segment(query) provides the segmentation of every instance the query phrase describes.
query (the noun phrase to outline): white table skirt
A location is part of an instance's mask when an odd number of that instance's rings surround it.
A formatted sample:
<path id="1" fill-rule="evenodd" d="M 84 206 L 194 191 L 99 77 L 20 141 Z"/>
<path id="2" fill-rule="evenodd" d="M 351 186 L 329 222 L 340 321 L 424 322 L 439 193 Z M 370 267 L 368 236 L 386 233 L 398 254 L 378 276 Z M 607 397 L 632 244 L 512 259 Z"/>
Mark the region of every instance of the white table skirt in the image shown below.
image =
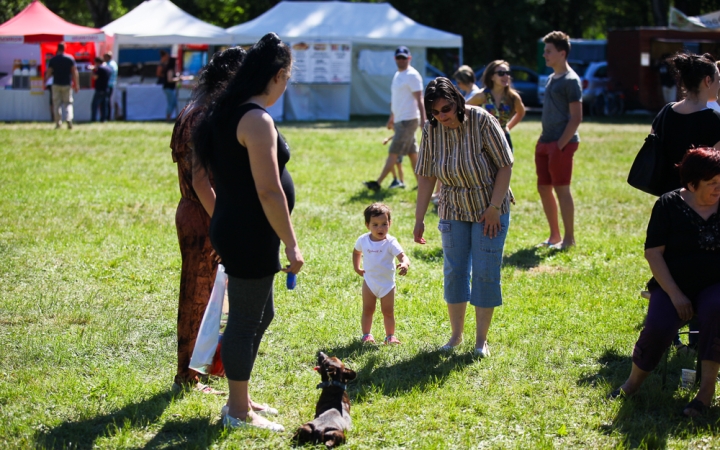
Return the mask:
<path id="1" fill-rule="evenodd" d="M 35 95 L 31 94 L 30 90 L 0 90 L 0 121 L 26 121 L 51 122 L 50 91 L 44 91 L 42 95 Z M 74 122 L 86 122 L 90 120 L 91 116 L 91 107 L 94 90 L 88 89 L 84 89 L 73 93 Z"/>
<path id="2" fill-rule="evenodd" d="M 128 85 L 123 88 L 126 93 L 126 120 L 133 121 L 158 120 L 162 120 L 166 119 L 166 113 L 167 101 L 161 85 L 151 85 Z M 178 102 L 178 110 L 183 108 Z M 171 116 L 175 117 L 177 111 Z"/>

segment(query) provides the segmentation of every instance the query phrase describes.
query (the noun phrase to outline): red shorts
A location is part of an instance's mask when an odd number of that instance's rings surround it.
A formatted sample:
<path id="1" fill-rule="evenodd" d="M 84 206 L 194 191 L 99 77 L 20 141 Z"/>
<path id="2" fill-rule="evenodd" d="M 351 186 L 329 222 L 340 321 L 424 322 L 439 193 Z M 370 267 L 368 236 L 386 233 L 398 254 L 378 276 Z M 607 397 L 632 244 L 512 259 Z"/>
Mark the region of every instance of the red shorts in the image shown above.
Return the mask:
<path id="1" fill-rule="evenodd" d="M 570 185 L 572 172 L 573 160 L 573 155 L 578 150 L 579 142 L 569 143 L 561 150 L 558 148 L 557 141 L 545 143 L 538 142 L 536 145 L 535 160 L 537 179 L 537 184 L 542 185 L 563 186 Z"/>

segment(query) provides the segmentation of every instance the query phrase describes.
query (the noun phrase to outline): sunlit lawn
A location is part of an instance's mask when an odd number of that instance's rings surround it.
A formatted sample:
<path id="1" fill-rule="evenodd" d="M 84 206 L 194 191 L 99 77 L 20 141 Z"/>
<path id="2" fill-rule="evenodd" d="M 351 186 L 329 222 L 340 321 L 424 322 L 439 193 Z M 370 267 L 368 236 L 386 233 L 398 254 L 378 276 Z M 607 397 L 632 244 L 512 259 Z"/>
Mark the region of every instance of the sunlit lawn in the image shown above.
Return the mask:
<path id="1" fill-rule="evenodd" d="M 296 182 L 297 204 L 293 218 L 307 262 L 295 291 L 285 291 L 282 278 L 276 284 L 277 315 L 264 342 L 252 379 L 254 398 L 277 406 L 286 433 L 223 429 L 218 421 L 223 398 L 193 393 L 174 398 L 170 391 L 175 368 L 176 309 L 180 263 L 174 220 L 179 195 L 176 171 L 168 146 L 172 125 L 157 123 L 78 124 L 72 132 L 52 130 L 52 124 L 0 124 L 0 448 L 275 448 L 288 446 L 294 429 L 313 417 L 319 377 L 312 369 L 318 349 L 339 357 L 359 374 L 351 386 L 353 426 L 346 449 L 396 448 L 708 448 L 720 446 L 719 407 L 695 422 L 679 415 L 694 393 L 677 388 L 681 367 L 693 368 L 693 358 L 670 354 L 667 388 L 661 389 L 661 374 L 654 374 L 636 398 L 608 403 L 603 396 L 628 376 L 632 347 L 643 321 L 646 302 L 637 295 L 650 275 L 642 256 L 645 226 L 654 199 L 631 189 L 624 181 L 630 164 L 649 128 L 650 117 L 615 124 L 583 123 L 573 182 L 577 213 L 577 247 L 565 253 L 534 248 L 548 236 L 535 184 L 533 152 L 540 125 L 534 115 L 513 130 L 516 157 L 512 185 L 517 200 L 512 215 L 503 271 L 504 306 L 497 310 L 489 338 L 493 357 L 481 361 L 472 358 L 474 317 L 468 313 L 463 348 L 449 355 L 437 351 L 450 335 L 445 303 L 442 299 L 442 254 L 435 212 L 428 212 L 425 247 L 412 243 L 416 186 L 406 162 L 407 189 L 369 193 L 360 182 L 376 177 L 386 153 L 384 121 L 278 125 L 293 149 L 289 168 Z M 396 310 L 401 347 L 360 346 L 360 278 L 352 271 L 351 254 L 355 239 L 365 231 L 361 210 L 376 199 L 393 207 L 393 233 L 413 262 L 409 275 L 399 280 Z M 373 332 L 382 337 L 382 320 L 378 312 Z M 226 380 L 215 380 L 213 386 L 225 389 Z"/>

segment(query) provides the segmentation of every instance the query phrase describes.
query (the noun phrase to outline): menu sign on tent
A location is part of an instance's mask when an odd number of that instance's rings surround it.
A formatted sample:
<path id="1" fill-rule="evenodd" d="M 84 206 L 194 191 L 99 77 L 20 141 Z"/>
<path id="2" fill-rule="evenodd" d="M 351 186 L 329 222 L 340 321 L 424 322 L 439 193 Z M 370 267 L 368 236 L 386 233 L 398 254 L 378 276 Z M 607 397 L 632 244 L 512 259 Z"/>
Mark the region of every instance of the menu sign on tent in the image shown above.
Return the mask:
<path id="1" fill-rule="evenodd" d="M 292 82 L 302 84 L 347 84 L 351 82 L 351 75 L 352 47 L 350 41 L 336 41 L 314 40 L 312 41 L 298 41 L 290 43 L 293 53 L 293 59 Z"/>

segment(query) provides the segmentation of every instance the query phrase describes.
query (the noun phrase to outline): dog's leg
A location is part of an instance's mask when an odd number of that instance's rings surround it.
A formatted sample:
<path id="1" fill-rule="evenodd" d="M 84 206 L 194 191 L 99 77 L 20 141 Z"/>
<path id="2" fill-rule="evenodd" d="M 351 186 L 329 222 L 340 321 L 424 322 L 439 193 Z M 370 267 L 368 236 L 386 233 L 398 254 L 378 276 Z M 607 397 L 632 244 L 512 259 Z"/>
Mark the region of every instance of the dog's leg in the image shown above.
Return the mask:
<path id="1" fill-rule="evenodd" d="M 323 436 L 323 441 L 326 447 L 330 448 L 344 443 L 346 439 L 344 434 L 342 430 L 331 430 L 325 432 Z"/>
<path id="2" fill-rule="evenodd" d="M 295 441 L 298 445 L 302 445 L 309 442 L 313 442 L 314 427 L 311 423 L 307 423 L 298 428 L 298 429 L 293 437 L 293 441 Z"/>

